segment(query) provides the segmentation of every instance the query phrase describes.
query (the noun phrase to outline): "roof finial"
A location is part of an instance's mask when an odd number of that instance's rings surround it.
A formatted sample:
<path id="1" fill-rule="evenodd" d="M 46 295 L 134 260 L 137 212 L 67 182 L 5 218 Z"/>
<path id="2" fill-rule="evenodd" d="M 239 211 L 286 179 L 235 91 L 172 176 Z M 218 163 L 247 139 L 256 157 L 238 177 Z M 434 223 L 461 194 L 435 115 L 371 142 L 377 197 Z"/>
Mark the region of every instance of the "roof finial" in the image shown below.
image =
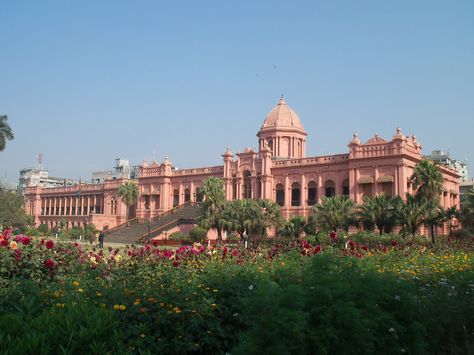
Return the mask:
<path id="1" fill-rule="evenodd" d="M 284 96 L 282 93 L 279 101 L 279 104 L 285 104 L 285 101 Z"/>

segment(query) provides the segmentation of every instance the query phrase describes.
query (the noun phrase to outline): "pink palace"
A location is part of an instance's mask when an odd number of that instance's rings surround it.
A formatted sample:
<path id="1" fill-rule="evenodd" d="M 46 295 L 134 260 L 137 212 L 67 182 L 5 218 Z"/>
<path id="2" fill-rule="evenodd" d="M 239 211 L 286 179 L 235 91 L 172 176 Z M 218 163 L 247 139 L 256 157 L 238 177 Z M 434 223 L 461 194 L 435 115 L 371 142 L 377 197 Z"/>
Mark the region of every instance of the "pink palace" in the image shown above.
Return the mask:
<path id="1" fill-rule="evenodd" d="M 383 193 L 387 195 L 404 197 L 407 192 L 414 193 L 409 179 L 416 163 L 422 159 L 421 146 L 414 136 L 405 136 L 398 127 L 392 138 L 387 140 L 377 135 L 362 143 L 356 133 L 349 143 L 347 153 L 324 156 L 306 156 L 306 131 L 295 111 L 290 108 L 282 97 L 274 108 L 269 112 L 257 134 L 259 151 L 246 148 L 241 153 L 233 154 L 229 148 L 222 154 L 224 165 L 186 169 L 176 169 L 167 157 L 160 165 L 154 161 L 150 164 L 143 162 L 138 180 L 139 192 L 139 202 L 131 208 L 130 216 L 146 219 L 155 217 L 183 204 L 202 201 L 199 189 L 207 177 L 214 176 L 223 179 L 227 200 L 248 198 L 253 199 L 269 199 L 279 204 L 284 217 L 295 215 L 308 216 L 313 205 L 320 202 L 324 196 L 347 195 L 356 203 L 362 203 L 363 197 Z M 118 190 L 124 179 L 108 180 L 101 184 L 81 184 L 73 186 L 49 188 L 31 187 L 26 190 L 25 211 L 34 216 L 36 224 L 44 223 L 52 227 L 65 220 L 68 227 L 93 223 L 98 229 L 109 229 L 126 222 L 126 207 L 118 195 Z M 445 189 L 441 201 L 443 207 L 459 206 L 459 175 L 453 170 L 441 166 Z"/>

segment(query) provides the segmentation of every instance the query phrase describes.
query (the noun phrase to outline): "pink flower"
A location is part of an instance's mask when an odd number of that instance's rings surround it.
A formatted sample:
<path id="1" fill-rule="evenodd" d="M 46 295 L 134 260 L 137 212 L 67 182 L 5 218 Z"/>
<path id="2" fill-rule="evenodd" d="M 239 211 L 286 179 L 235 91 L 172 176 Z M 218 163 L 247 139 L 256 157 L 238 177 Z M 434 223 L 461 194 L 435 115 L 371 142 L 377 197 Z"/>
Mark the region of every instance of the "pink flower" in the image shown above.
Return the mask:
<path id="1" fill-rule="evenodd" d="M 49 240 L 45 242 L 45 247 L 48 249 L 53 249 L 54 247 L 54 242 L 51 240 Z"/>
<path id="2" fill-rule="evenodd" d="M 55 262 L 51 259 L 46 259 L 44 262 L 44 267 L 47 269 L 53 269 L 55 266 Z"/>
<path id="3" fill-rule="evenodd" d="M 234 257 L 238 257 L 239 253 L 238 249 L 233 249 L 232 252 L 232 256 Z"/>

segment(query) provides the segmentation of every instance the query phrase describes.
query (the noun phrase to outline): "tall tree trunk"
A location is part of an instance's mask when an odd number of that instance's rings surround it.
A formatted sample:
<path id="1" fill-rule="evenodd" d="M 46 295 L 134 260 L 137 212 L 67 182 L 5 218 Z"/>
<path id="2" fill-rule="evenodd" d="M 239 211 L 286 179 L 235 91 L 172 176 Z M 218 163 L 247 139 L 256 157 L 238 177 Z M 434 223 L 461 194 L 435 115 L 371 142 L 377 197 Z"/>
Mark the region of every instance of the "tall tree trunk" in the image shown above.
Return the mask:
<path id="1" fill-rule="evenodd" d="M 435 243 L 435 228 L 434 224 L 431 224 L 430 226 L 431 234 L 432 244 L 434 247 Z"/>
<path id="2" fill-rule="evenodd" d="M 221 228 L 217 228 L 217 232 L 218 236 L 217 234 L 218 245 L 222 245 L 222 233 Z"/>

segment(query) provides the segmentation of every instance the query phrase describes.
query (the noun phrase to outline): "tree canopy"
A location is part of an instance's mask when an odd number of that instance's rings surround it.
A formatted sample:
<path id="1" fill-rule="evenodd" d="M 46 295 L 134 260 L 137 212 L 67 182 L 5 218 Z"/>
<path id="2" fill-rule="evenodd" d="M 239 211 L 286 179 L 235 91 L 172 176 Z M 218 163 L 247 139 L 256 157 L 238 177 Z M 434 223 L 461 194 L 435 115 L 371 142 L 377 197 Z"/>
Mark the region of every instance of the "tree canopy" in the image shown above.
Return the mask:
<path id="1" fill-rule="evenodd" d="M 12 130 L 7 121 L 8 119 L 7 115 L 0 115 L 0 152 L 5 150 L 6 146 L 6 141 L 8 140 L 12 140 L 14 139 L 14 135 Z"/>

